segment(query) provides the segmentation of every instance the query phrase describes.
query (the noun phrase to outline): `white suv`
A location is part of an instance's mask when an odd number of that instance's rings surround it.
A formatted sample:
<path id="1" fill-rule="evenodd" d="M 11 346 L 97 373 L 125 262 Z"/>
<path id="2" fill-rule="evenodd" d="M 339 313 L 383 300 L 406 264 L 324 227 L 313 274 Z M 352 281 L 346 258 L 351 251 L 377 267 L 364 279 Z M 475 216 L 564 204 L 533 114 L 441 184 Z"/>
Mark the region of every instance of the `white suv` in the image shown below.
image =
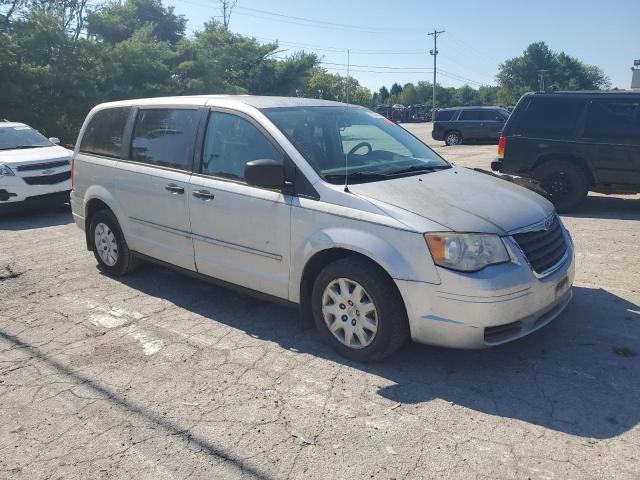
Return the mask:
<path id="1" fill-rule="evenodd" d="M 75 221 L 86 233 L 86 242 L 103 270 L 116 276 L 130 272 L 139 259 L 150 260 L 207 279 L 299 306 L 305 318 L 312 317 L 327 340 L 343 355 L 356 360 L 381 359 L 400 347 L 409 337 L 420 342 L 463 348 L 487 347 L 516 339 L 544 326 L 560 314 L 570 300 L 574 271 L 573 241 L 548 201 L 525 189 L 493 177 L 451 165 L 401 127 L 364 108 L 332 102 L 295 98 L 236 96 L 203 96 L 147 99 L 103 104 L 93 109 L 84 123 L 74 155 L 74 189 L 70 197 Z"/>
<path id="2" fill-rule="evenodd" d="M 57 145 L 60 141 L 56 138 L 48 139 L 32 128 L 27 125 L 20 123 L 0 121 L 0 210 L 11 210 L 17 207 L 36 203 L 69 202 L 70 181 L 72 152 Z"/>

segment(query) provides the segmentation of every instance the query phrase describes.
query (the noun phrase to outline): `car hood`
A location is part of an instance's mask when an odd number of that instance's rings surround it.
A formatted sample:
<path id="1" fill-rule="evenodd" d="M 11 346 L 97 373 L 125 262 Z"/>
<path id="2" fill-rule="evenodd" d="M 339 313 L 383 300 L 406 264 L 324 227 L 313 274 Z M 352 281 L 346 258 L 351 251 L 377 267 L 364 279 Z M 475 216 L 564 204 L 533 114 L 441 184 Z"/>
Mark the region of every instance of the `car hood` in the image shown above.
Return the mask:
<path id="1" fill-rule="evenodd" d="M 0 150 L 0 163 L 1 163 L 10 167 L 35 162 L 62 160 L 70 160 L 72 153 L 70 150 L 59 146 L 52 146 L 48 147 L 32 148 L 27 149 L 5 150 Z"/>
<path id="2" fill-rule="evenodd" d="M 458 232 L 494 233 L 504 235 L 511 231 L 539 222 L 554 211 L 552 204 L 540 195 L 510 182 L 487 174 L 476 172 L 465 168 L 456 167 L 426 174 L 405 177 L 384 181 L 350 185 L 349 189 L 354 193 L 369 199 L 384 209 L 385 204 L 408 211 Z"/>

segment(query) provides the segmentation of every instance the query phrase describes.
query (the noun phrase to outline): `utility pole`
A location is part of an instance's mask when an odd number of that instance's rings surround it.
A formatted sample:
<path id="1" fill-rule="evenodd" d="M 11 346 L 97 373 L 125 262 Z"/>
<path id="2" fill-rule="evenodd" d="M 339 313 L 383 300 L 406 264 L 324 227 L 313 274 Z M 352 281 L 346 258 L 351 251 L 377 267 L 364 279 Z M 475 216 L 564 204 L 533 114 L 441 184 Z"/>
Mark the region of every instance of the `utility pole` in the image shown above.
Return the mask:
<path id="1" fill-rule="evenodd" d="M 435 28 L 434 31 L 428 34 L 429 36 L 433 36 L 434 42 L 434 49 L 430 50 L 430 54 L 433 55 L 433 96 L 432 117 L 432 121 L 435 121 L 436 96 L 436 80 L 437 56 L 438 52 L 437 47 L 437 39 L 439 35 L 446 31 L 437 31 Z"/>
<path id="2" fill-rule="evenodd" d="M 539 91 L 544 93 L 545 89 L 545 79 L 546 75 L 549 71 L 545 69 L 539 69 L 538 72 L 538 79 Z"/>

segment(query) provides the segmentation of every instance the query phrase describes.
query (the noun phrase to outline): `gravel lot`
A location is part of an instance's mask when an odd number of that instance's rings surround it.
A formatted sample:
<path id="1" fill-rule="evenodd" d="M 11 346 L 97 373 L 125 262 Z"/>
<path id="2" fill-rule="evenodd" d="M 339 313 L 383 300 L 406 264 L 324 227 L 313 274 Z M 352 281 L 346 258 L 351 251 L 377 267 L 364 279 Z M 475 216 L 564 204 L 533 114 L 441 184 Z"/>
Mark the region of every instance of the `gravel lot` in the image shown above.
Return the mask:
<path id="1" fill-rule="evenodd" d="M 580 212 L 564 218 L 577 246 L 577 271 L 574 301 L 559 319 L 541 331 L 515 343 L 484 351 L 456 351 L 411 344 L 384 364 L 362 365 L 348 362 L 329 351 L 313 330 L 300 330 L 295 312 L 151 266 L 121 281 L 101 275 L 68 211 L 39 212 L 0 219 L 0 478 L 19 479 L 167 478 L 350 479 L 476 478 L 541 479 L 640 478 L 640 197 L 591 196 Z M 446 148 L 437 143 L 439 153 L 460 165 L 488 168 L 496 150 L 495 145 L 465 145 Z M 431 143 L 429 125 L 409 125 L 410 129 Z"/>

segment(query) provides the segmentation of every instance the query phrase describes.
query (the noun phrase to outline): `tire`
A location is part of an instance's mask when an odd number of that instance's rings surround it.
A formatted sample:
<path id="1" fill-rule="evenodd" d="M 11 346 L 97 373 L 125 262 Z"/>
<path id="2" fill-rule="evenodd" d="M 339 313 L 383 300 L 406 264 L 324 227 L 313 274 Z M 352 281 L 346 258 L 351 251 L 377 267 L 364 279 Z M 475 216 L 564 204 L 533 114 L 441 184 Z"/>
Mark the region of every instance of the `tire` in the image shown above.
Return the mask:
<path id="1" fill-rule="evenodd" d="M 589 182 L 585 173 L 578 165 L 566 160 L 552 160 L 544 163 L 535 168 L 533 172 L 533 177 L 540 182 L 540 186 L 548 193 L 550 199 L 558 212 L 562 213 L 572 211 L 582 204 L 588 195 Z"/>
<path id="2" fill-rule="evenodd" d="M 326 341 L 342 356 L 360 362 L 377 361 L 389 356 L 403 345 L 409 337 L 409 327 L 404 304 L 399 293 L 388 277 L 376 266 L 364 259 L 354 256 L 338 260 L 326 266 L 319 274 L 314 283 L 311 301 L 313 316 L 317 328 Z M 336 288 L 345 285 L 347 292 L 343 295 L 342 288 Z M 346 345 L 347 337 L 351 340 L 351 346 Z M 375 333 L 370 329 L 375 322 Z M 337 325 L 333 333 L 330 326 Z M 362 292 L 356 289 L 361 286 Z M 359 341 L 363 336 L 365 341 Z"/>
<path id="3" fill-rule="evenodd" d="M 91 248 L 98 263 L 100 269 L 106 273 L 113 276 L 121 276 L 130 273 L 136 268 L 138 264 L 137 260 L 133 257 L 128 247 L 117 220 L 111 211 L 107 210 L 101 210 L 94 214 L 90 221 L 90 236 Z M 96 230 L 98 230 L 98 239 L 96 236 Z M 102 253 L 98 250 L 102 248 Z"/>
<path id="4" fill-rule="evenodd" d="M 450 131 L 445 134 L 445 143 L 447 146 L 458 145 L 462 144 L 462 137 L 460 133 L 461 132 L 454 131 Z"/>

